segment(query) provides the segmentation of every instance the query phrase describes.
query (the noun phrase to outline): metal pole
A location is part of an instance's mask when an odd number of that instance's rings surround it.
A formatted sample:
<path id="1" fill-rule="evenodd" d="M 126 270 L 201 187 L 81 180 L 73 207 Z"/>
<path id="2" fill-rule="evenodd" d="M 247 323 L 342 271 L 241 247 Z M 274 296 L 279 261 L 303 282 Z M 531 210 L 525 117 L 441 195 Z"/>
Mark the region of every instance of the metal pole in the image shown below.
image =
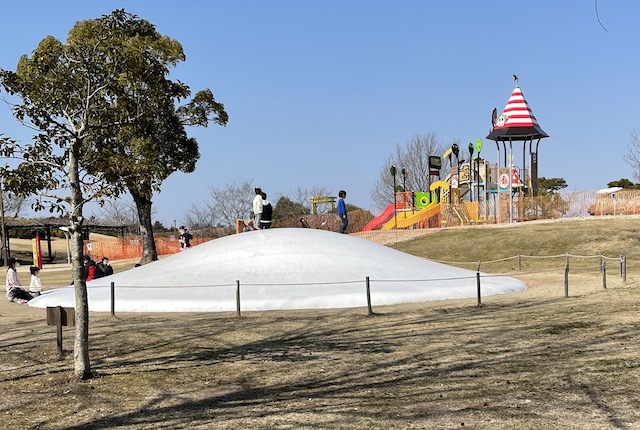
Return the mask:
<path id="1" fill-rule="evenodd" d="M 606 262 L 603 262 L 602 271 L 603 281 L 602 279 L 603 285 L 603 289 L 607 289 L 606 280 Z"/>
<path id="2" fill-rule="evenodd" d="M 620 259 L 620 275 L 622 278 L 623 274 L 623 257 L 621 254 Z"/>
<path id="3" fill-rule="evenodd" d="M 569 296 L 569 267 L 568 263 L 565 267 L 564 280 L 564 288 L 565 298 L 568 298 Z"/>
<path id="4" fill-rule="evenodd" d="M 513 222 L 513 192 L 512 174 L 513 168 L 513 151 L 511 138 L 510 137 L 509 158 L 508 180 L 509 184 L 509 203 L 508 207 L 509 209 L 509 223 Z"/>
<path id="5" fill-rule="evenodd" d="M 374 313 L 372 310 L 371 300 L 370 289 L 370 279 L 368 275 L 366 278 L 366 291 L 367 299 L 368 311 L 368 315 L 373 315 Z"/>
<path id="6" fill-rule="evenodd" d="M 110 297 L 111 311 L 111 315 L 114 316 L 115 316 L 115 282 L 111 282 L 110 285 Z"/>
<path id="7" fill-rule="evenodd" d="M 1 257 L 3 261 L 3 265 L 8 265 L 7 240 L 4 212 L 3 191 L 3 176 L 0 180 L 0 222 L 1 238 L 2 242 L 0 248 Z"/>
<path id="8" fill-rule="evenodd" d="M 396 177 L 397 171 L 396 167 L 392 165 L 390 168 L 390 172 L 393 178 L 393 194 L 394 216 L 394 227 L 397 231 L 397 216 L 396 185 Z"/>
<path id="9" fill-rule="evenodd" d="M 599 254 L 599 259 L 600 269 L 601 274 L 603 270 L 603 258 L 602 254 Z"/>
<path id="10" fill-rule="evenodd" d="M 59 356 L 62 358 L 63 354 L 62 335 L 62 309 L 61 305 L 56 307 L 57 317 L 57 344 Z"/>
<path id="11" fill-rule="evenodd" d="M 238 280 L 236 280 L 236 303 L 237 317 L 241 317 L 240 295 L 240 281 Z"/>
<path id="12" fill-rule="evenodd" d="M 500 212 L 500 206 L 499 204 L 500 200 L 499 195 L 500 197 L 500 151 L 499 142 L 496 140 L 497 150 L 496 174 L 497 176 L 496 181 L 497 187 L 496 192 L 494 196 L 494 208 L 495 206 L 495 199 L 498 198 L 498 205 L 497 209 L 494 209 L 496 222 L 498 225 L 501 221 Z"/>
<path id="13" fill-rule="evenodd" d="M 481 299 L 481 290 L 480 271 L 476 272 L 477 288 L 477 307 L 481 307 L 482 306 Z"/>
<path id="14" fill-rule="evenodd" d="M 623 282 L 625 282 L 626 284 L 627 272 L 626 256 L 624 256 L 623 259 L 623 276 Z"/>

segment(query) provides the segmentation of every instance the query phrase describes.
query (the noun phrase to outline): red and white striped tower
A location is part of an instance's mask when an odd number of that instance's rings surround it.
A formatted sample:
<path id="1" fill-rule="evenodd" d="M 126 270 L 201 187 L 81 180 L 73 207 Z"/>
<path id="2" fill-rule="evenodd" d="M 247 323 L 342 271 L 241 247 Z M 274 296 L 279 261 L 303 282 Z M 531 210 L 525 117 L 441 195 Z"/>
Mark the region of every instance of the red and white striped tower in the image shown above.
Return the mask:
<path id="1" fill-rule="evenodd" d="M 523 142 L 522 168 L 520 178 L 524 179 L 531 195 L 537 195 L 538 187 L 538 149 L 540 140 L 549 136 L 541 128 L 536 118 L 528 104 L 518 84 L 517 73 L 514 77 L 516 85 L 502 113 L 498 116 L 495 108 L 492 117 L 492 127 L 487 139 L 496 141 L 498 152 L 498 167 L 500 167 L 501 143 L 504 156 L 504 167 L 510 167 L 509 171 L 512 172 L 513 156 L 513 142 Z M 526 173 L 526 151 L 528 145 L 530 160 L 530 174 L 527 179 L 522 173 Z M 507 162 L 507 141 L 509 145 L 509 162 Z M 509 184 L 509 192 L 513 194 L 512 184 Z M 510 212 L 510 222 L 511 220 L 511 209 Z"/>

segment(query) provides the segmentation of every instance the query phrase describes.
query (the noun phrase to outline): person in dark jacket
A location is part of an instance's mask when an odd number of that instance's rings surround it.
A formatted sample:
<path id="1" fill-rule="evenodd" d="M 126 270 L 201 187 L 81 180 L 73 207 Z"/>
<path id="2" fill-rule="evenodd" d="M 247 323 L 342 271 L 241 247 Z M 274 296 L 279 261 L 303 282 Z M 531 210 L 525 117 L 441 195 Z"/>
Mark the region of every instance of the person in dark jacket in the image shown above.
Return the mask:
<path id="1" fill-rule="evenodd" d="M 260 218 L 260 229 L 269 229 L 273 221 L 273 209 L 271 203 L 267 199 L 267 194 L 263 192 L 261 193 L 262 201 L 262 212 Z"/>
<path id="2" fill-rule="evenodd" d="M 105 256 L 105 257 L 102 258 L 101 262 L 97 264 L 97 269 L 101 271 L 103 277 L 104 276 L 108 276 L 113 274 L 114 273 L 113 268 L 110 264 L 109 258 Z"/>

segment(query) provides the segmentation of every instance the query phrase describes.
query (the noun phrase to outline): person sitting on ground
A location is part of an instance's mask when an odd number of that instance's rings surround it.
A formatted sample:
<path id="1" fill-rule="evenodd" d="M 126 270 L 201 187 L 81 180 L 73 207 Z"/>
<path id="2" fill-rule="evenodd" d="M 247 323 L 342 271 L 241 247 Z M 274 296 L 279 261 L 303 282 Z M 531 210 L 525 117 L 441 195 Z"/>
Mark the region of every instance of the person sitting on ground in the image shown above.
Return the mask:
<path id="1" fill-rule="evenodd" d="M 29 292 L 35 296 L 39 296 L 43 289 L 41 281 L 39 276 L 41 269 L 37 266 L 31 266 L 30 269 L 31 276 L 29 288 Z"/>
<path id="2" fill-rule="evenodd" d="M 180 247 L 180 251 L 184 251 L 190 248 L 191 246 L 190 239 L 191 241 L 192 236 L 189 232 L 187 228 L 185 226 L 181 226 L 179 229 L 180 236 L 179 237 Z"/>
<path id="3" fill-rule="evenodd" d="M 83 259 L 84 263 L 84 270 L 85 282 L 86 282 L 90 281 L 99 277 L 96 273 L 97 267 L 95 261 L 91 259 L 92 258 L 88 255 L 84 255 Z"/>
<path id="4" fill-rule="evenodd" d="M 113 268 L 110 264 L 109 258 L 105 256 L 105 257 L 102 258 L 101 262 L 97 264 L 97 269 L 101 271 L 102 272 L 102 276 L 108 276 L 113 274 L 114 273 Z"/>
<path id="5" fill-rule="evenodd" d="M 21 285 L 17 270 L 19 263 L 15 258 L 12 257 L 8 259 L 8 266 L 6 278 L 6 294 L 9 301 L 23 304 L 32 299 L 34 297 L 21 287 Z"/>
<path id="6" fill-rule="evenodd" d="M 253 220 L 244 220 L 244 223 L 243 232 L 252 231 L 256 230 L 255 226 L 254 228 Z"/>

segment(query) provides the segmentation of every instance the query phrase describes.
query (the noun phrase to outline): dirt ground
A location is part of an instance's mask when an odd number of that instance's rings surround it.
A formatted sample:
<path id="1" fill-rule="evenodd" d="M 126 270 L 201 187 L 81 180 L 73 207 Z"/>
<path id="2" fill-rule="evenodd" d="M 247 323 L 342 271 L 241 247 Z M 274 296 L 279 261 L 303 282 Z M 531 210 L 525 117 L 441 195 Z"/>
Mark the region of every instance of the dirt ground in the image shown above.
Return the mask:
<path id="1" fill-rule="evenodd" d="M 45 311 L 0 300 L 0 429 L 338 429 L 640 429 L 640 347 L 638 343 L 640 284 L 631 276 L 624 285 L 620 277 L 611 274 L 605 290 L 598 274 L 570 276 L 570 297 L 564 298 L 562 273 L 523 275 L 530 288 L 518 293 L 483 298 L 483 306 L 476 307 L 476 299 L 457 300 L 379 307 L 373 306 L 374 316 L 362 309 L 244 313 L 240 319 L 234 314 L 91 314 L 90 345 L 94 379 L 77 383 L 72 375 L 73 328 L 64 328 L 63 357 L 58 357 L 55 327 L 45 325 Z"/>

